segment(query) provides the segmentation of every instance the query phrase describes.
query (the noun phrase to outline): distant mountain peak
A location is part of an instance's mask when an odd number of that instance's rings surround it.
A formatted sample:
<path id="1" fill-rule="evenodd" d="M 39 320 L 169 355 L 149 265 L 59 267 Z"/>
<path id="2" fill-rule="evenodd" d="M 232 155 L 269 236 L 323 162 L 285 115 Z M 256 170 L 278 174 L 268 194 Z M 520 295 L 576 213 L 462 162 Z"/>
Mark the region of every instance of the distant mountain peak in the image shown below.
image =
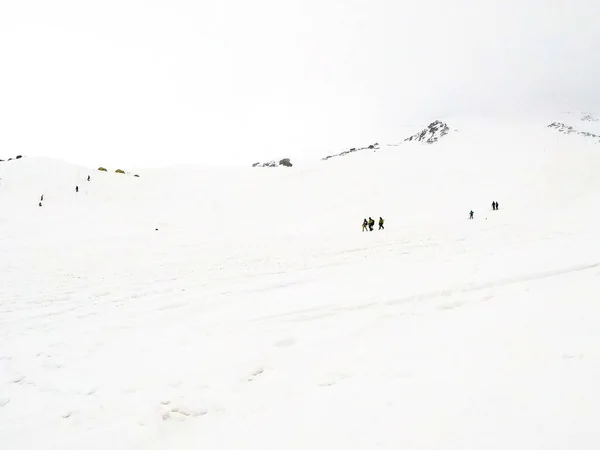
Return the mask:
<path id="1" fill-rule="evenodd" d="M 436 120 L 428 125 L 426 128 L 412 136 L 411 136 L 403 141 L 408 142 L 422 142 L 430 144 L 434 143 L 449 133 L 450 129 L 447 124 L 439 120 Z"/>

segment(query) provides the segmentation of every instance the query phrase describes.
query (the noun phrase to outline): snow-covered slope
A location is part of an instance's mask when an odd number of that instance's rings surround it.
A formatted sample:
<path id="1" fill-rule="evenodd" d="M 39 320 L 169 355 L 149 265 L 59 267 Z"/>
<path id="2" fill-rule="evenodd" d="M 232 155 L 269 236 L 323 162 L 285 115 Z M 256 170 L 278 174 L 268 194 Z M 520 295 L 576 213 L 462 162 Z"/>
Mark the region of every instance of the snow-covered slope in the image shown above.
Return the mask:
<path id="1" fill-rule="evenodd" d="M 140 172 L 141 178 L 94 171 L 53 160 L 28 158 L 0 165 L 0 438 L 3 449 L 370 449 L 595 449 L 600 445 L 600 390 L 599 226 L 600 146 L 547 128 L 547 123 L 521 124 L 451 122 L 461 133 L 450 133 L 433 146 L 404 145 L 284 170 L 178 168 Z M 386 218 L 385 231 L 364 233 L 359 228 L 364 217 Z M 491 212 L 491 201 L 499 201 L 500 211 Z M 469 209 L 475 210 L 475 221 L 466 219 Z"/>
<path id="2" fill-rule="evenodd" d="M 585 112 L 580 113 L 567 113 L 561 114 L 565 121 L 555 121 L 548 125 L 548 128 L 552 128 L 561 133 L 566 134 L 572 134 L 589 139 L 596 143 L 600 144 L 600 122 L 593 113 Z"/>

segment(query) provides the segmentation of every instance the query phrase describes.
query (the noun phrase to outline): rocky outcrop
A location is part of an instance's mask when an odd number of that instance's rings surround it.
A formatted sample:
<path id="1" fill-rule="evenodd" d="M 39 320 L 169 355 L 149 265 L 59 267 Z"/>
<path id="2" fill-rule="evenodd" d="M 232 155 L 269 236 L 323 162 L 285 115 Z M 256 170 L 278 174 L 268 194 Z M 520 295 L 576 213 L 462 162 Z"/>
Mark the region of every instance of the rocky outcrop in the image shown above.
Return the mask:
<path id="1" fill-rule="evenodd" d="M 117 169 L 116 168 L 115 173 L 120 174 L 127 174 L 127 172 L 121 169 Z M 96 170 L 104 172 L 108 172 L 108 170 L 104 167 L 100 167 Z M 139 178 L 139 174 L 135 174 L 132 176 Z M 130 175 L 132 174 L 130 173 L 129 173 Z"/>
<path id="2" fill-rule="evenodd" d="M 553 122 L 546 127 L 552 128 L 563 134 L 569 135 L 572 134 L 578 135 L 589 138 L 598 140 L 600 144 L 600 136 L 593 133 L 578 130 L 573 127 L 561 122 Z"/>
<path id="3" fill-rule="evenodd" d="M 8 160 L 0 159 L 0 162 L 6 162 L 16 160 L 22 159 L 23 157 L 22 155 L 18 155 L 13 158 L 12 157 L 7 159 Z"/>
<path id="4" fill-rule="evenodd" d="M 597 122 L 600 120 L 597 118 L 592 114 L 587 112 L 583 112 L 581 116 L 581 120 L 583 121 L 592 122 Z"/>
<path id="5" fill-rule="evenodd" d="M 376 143 L 365 147 L 355 148 L 353 148 L 349 149 L 337 154 L 327 156 L 321 159 L 324 160 L 330 160 L 328 159 L 344 156 L 353 153 L 368 150 L 377 150 L 379 149 L 379 145 L 380 144 Z"/>
<path id="6" fill-rule="evenodd" d="M 438 120 L 436 120 L 430 124 L 424 129 L 418 133 L 403 140 L 406 142 L 421 142 L 425 143 L 430 144 L 437 142 L 443 137 L 447 135 L 450 131 L 450 130 L 447 124 Z"/>
<path id="7" fill-rule="evenodd" d="M 293 165 L 290 160 L 289 158 L 285 158 L 283 159 L 282 159 L 278 162 L 274 161 L 270 161 L 262 163 L 261 162 L 257 162 L 252 165 L 252 167 L 281 167 L 279 166 L 288 167 L 293 167 Z"/>

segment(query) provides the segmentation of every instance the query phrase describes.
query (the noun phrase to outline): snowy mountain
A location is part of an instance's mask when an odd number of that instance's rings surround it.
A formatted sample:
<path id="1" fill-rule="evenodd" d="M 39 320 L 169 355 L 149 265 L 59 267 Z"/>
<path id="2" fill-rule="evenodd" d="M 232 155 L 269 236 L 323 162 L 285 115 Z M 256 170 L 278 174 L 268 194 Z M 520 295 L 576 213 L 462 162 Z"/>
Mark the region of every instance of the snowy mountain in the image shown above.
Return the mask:
<path id="1" fill-rule="evenodd" d="M 443 137 L 447 135 L 450 131 L 450 129 L 446 123 L 436 120 L 428 125 L 425 129 L 405 139 L 405 142 L 422 142 L 430 144 L 437 142 Z"/>
<path id="2" fill-rule="evenodd" d="M 548 121 L 514 122 L 451 119 L 460 132 L 441 140 L 443 126 L 435 126 L 436 145 L 387 147 L 288 170 L 169 168 L 135 172 L 139 178 L 31 156 L 0 166 L 0 440 L 3 449 L 35 450 L 282 449 L 432 449 L 475 450 L 599 448 L 600 307 L 598 303 L 600 271 L 599 215 L 594 207 L 600 200 L 600 150 L 593 142 L 547 128 Z M 385 218 L 384 231 L 361 232 L 362 220 Z M 491 211 L 491 201 L 499 201 L 499 211 Z"/>

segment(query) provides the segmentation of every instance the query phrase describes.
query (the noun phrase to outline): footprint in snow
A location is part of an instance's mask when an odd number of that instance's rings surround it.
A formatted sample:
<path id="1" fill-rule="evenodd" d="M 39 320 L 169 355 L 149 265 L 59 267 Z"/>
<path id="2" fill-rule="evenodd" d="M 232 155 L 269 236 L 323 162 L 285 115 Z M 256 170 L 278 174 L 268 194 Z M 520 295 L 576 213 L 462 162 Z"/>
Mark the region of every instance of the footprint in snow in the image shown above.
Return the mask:
<path id="1" fill-rule="evenodd" d="M 175 420 L 182 421 L 191 418 L 195 418 L 203 416 L 209 413 L 206 409 L 197 407 L 180 407 L 169 407 L 162 415 L 163 421 L 171 420 Z M 160 405 L 167 406 L 171 403 L 168 401 L 166 405 L 164 401 Z"/>
<path id="2" fill-rule="evenodd" d="M 254 371 L 253 371 L 251 375 L 248 379 L 249 382 L 253 381 L 256 378 L 264 373 L 264 368 L 259 368 Z"/>
<path id="3" fill-rule="evenodd" d="M 274 345 L 277 347 L 288 347 L 292 346 L 296 343 L 295 339 L 290 337 L 290 338 L 283 339 L 276 341 Z"/>

